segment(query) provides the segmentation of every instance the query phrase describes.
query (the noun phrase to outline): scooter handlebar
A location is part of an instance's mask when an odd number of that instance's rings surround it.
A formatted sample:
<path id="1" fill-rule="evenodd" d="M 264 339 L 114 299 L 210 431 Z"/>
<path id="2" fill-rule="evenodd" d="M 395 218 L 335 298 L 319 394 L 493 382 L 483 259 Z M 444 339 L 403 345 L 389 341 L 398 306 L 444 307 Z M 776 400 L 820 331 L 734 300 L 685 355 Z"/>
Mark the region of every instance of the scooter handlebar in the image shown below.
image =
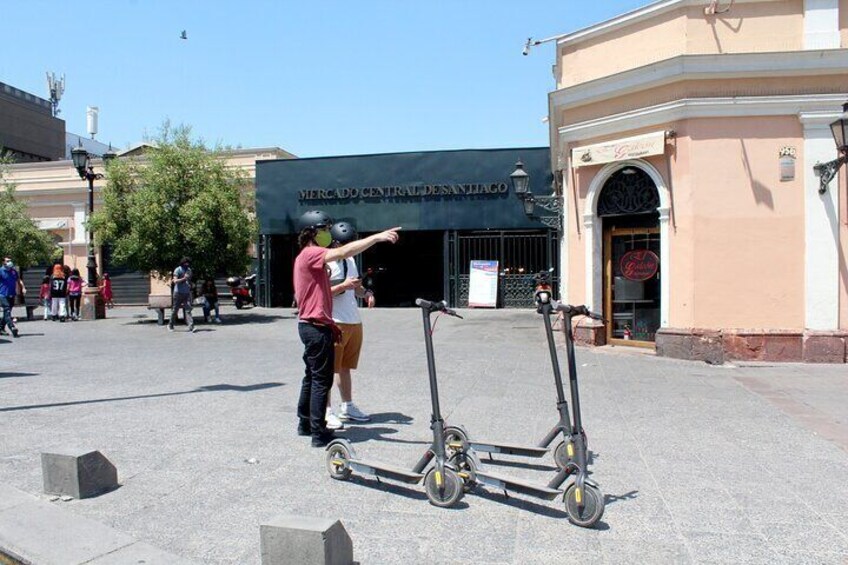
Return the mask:
<path id="1" fill-rule="evenodd" d="M 557 303 L 555 310 L 570 316 L 585 316 L 596 320 L 605 321 L 602 315 L 591 311 L 584 305 L 575 306 L 567 304 Z"/>
<path id="2" fill-rule="evenodd" d="M 439 311 L 452 316 L 462 319 L 462 316 L 458 314 L 455 310 L 449 308 L 444 300 L 436 302 L 430 301 L 424 299 L 418 298 L 415 302 L 417 306 L 430 312 Z"/>

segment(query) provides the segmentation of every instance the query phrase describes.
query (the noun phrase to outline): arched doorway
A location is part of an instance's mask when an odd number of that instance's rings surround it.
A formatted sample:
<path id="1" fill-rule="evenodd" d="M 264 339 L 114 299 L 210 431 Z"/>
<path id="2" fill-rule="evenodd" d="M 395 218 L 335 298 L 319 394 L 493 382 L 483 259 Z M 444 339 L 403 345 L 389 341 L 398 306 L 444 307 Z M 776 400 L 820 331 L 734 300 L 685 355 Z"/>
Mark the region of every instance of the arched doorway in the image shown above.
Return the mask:
<path id="1" fill-rule="evenodd" d="M 652 346 L 662 322 L 661 314 L 662 298 L 660 265 L 662 260 L 660 230 L 660 198 L 656 185 L 650 175 L 639 167 L 630 166 L 617 169 L 604 183 L 597 201 L 597 217 L 601 220 L 603 229 L 603 263 L 602 270 L 604 313 L 609 322 L 606 327 L 608 344 Z"/>

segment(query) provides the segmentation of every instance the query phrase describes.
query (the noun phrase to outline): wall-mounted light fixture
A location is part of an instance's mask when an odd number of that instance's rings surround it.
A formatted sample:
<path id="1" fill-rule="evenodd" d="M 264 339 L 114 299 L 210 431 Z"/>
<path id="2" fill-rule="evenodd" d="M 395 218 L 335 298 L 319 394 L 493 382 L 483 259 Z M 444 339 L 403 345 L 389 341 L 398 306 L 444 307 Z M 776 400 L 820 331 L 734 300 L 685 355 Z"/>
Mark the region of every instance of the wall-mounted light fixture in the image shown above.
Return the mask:
<path id="1" fill-rule="evenodd" d="M 535 196 L 529 188 L 530 176 L 524 169 L 524 163 L 520 160 L 516 163 L 516 168 L 510 175 L 515 194 L 522 202 L 525 214 L 531 218 L 538 219 L 546 226 L 557 230 L 561 229 L 563 221 L 563 202 L 562 197 L 557 195 L 545 196 Z M 536 206 L 553 213 L 553 215 L 535 215 Z"/>
<path id="2" fill-rule="evenodd" d="M 827 190 L 829 184 L 836 175 L 839 169 L 848 159 L 847 153 L 848 151 L 848 102 L 843 105 L 843 115 L 837 120 L 831 123 L 830 126 L 839 155 L 836 159 L 823 163 L 818 163 L 813 167 L 816 175 L 820 177 L 819 193 L 824 194 Z"/>

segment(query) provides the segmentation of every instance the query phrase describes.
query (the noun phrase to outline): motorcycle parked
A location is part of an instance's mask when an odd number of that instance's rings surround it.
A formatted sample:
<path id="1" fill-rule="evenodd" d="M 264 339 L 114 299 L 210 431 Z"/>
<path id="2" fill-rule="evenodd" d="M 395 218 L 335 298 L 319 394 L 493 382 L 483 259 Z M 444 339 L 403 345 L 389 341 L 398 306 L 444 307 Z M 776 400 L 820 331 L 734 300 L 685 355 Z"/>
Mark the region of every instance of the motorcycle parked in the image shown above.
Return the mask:
<path id="1" fill-rule="evenodd" d="M 229 277 L 226 281 L 231 290 L 233 302 L 236 308 L 240 310 L 246 305 L 255 305 L 256 277 L 256 273 L 243 278 L 236 276 Z"/>

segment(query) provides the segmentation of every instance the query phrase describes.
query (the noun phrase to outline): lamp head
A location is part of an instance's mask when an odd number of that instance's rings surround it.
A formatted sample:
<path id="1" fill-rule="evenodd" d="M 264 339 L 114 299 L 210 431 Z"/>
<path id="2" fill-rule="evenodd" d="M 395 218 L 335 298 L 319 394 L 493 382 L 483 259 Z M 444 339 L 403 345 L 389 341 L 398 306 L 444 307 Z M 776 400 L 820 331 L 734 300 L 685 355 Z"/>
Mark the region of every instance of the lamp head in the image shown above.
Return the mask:
<path id="1" fill-rule="evenodd" d="M 521 198 L 529 192 L 529 174 L 525 171 L 523 162 L 520 159 L 516 164 L 516 168 L 510 175 L 514 190 L 517 196 Z"/>
<path id="2" fill-rule="evenodd" d="M 77 147 L 74 147 L 71 152 L 73 165 L 81 178 L 85 178 L 86 169 L 88 162 L 88 152 L 81 145 Z"/>

